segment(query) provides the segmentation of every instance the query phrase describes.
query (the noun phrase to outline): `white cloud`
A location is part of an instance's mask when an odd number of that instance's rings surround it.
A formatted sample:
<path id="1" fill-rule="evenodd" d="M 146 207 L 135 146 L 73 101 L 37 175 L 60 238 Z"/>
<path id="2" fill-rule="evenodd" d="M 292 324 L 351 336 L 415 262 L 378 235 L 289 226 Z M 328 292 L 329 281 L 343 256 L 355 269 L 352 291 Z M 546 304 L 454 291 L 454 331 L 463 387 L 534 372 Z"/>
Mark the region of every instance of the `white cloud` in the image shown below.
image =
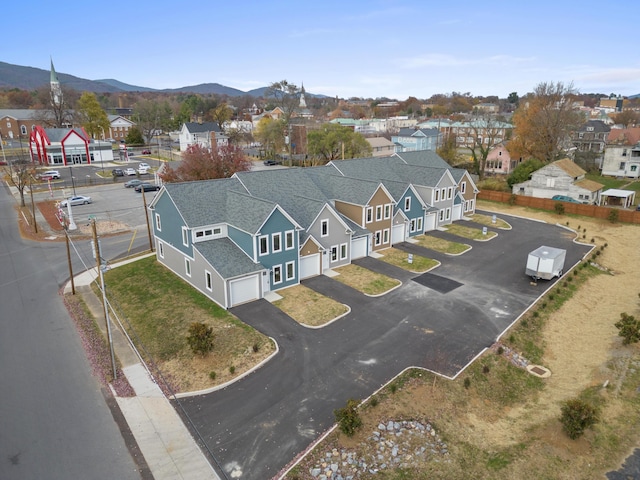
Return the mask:
<path id="1" fill-rule="evenodd" d="M 411 69 L 426 67 L 461 67 L 473 65 L 478 65 L 497 66 L 501 65 L 506 66 L 512 66 L 516 63 L 520 64 L 533 62 L 536 57 L 517 57 L 506 55 L 496 55 L 485 57 L 478 57 L 474 58 L 466 57 L 459 57 L 447 54 L 437 54 L 428 54 L 411 57 L 402 58 L 397 61 L 399 66 Z"/>

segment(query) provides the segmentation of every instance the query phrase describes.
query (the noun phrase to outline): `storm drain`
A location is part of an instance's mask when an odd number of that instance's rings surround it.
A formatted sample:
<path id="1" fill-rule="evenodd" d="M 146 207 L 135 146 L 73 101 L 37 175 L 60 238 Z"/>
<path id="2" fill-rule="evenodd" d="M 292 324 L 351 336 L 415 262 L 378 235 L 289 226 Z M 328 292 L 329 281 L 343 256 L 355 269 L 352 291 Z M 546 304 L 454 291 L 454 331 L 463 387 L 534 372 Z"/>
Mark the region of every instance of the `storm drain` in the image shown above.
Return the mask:
<path id="1" fill-rule="evenodd" d="M 448 293 L 457 288 L 463 285 L 463 284 L 451 279 L 437 275 L 429 273 L 425 273 L 421 275 L 412 279 L 414 281 L 419 284 L 434 290 L 440 293 Z"/>

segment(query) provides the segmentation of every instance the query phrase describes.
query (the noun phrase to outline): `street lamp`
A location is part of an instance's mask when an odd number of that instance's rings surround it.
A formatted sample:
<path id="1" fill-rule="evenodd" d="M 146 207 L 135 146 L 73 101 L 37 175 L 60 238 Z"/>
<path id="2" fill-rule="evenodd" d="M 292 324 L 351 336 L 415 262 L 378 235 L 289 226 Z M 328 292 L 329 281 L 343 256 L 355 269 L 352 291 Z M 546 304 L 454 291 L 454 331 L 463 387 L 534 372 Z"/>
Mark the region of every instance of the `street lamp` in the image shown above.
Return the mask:
<path id="1" fill-rule="evenodd" d="M 73 194 L 74 196 L 76 195 L 75 184 L 74 178 L 71 165 L 70 167 L 69 165 L 69 171 L 72 183 Z"/>

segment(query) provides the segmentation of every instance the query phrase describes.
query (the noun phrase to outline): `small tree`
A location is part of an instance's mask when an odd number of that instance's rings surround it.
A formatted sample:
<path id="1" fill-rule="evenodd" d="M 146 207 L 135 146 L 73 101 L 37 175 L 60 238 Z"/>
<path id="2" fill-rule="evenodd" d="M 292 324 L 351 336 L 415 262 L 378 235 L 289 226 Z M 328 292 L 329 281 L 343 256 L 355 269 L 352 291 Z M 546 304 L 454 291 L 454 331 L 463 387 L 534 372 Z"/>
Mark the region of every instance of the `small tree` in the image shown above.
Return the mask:
<path id="1" fill-rule="evenodd" d="M 193 353 L 204 357 L 213 350 L 214 344 L 214 339 L 213 328 L 201 322 L 193 322 L 189 328 L 189 334 L 187 337 L 187 341 Z"/>
<path id="2" fill-rule="evenodd" d="M 560 202 L 556 202 L 554 205 L 555 214 L 562 215 L 565 213 L 565 209 L 564 204 Z"/>
<path id="3" fill-rule="evenodd" d="M 560 420 L 564 430 L 571 439 L 576 439 L 582 435 L 586 429 L 598 422 L 598 413 L 596 407 L 580 399 L 570 399 L 561 407 L 561 416 Z"/>
<path id="4" fill-rule="evenodd" d="M 615 326 L 619 331 L 618 335 L 623 337 L 623 344 L 626 345 L 640 341 L 640 320 L 636 320 L 633 316 L 625 313 L 621 313 L 621 319 L 615 323 Z"/>
<path id="5" fill-rule="evenodd" d="M 357 409 L 360 401 L 353 399 L 349 399 L 345 407 L 343 408 L 334 410 L 334 415 L 341 431 L 349 437 L 353 436 L 356 430 L 363 424 Z"/>

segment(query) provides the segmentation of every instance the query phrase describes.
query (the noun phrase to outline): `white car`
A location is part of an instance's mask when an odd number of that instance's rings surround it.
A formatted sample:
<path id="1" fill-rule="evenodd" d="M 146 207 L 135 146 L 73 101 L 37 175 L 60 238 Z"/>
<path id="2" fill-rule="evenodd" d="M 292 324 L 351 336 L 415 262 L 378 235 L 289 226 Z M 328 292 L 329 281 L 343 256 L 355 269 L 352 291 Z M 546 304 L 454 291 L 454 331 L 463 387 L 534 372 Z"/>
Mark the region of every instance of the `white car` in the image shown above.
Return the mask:
<path id="1" fill-rule="evenodd" d="M 62 207 L 66 207 L 70 203 L 72 206 L 88 204 L 92 203 L 92 200 L 90 196 L 86 196 L 78 195 L 69 198 L 62 201 L 61 200 L 60 206 Z"/>
<path id="2" fill-rule="evenodd" d="M 137 172 L 140 174 L 148 174 L 150 169 L 150 167 L 147 163 L 141 162 L 138 167 L 138 168 Z"/>
<path id="3" fill-rule="evenodd" d="M 138 166 L 139 170 L 141 168 L 150 169 L 150 165 L 148 163 L 144 162 L 140 162 Z"/>
<path id="4" fill-rule="evenodd" d="M 39 178 L 43 180 L 55 179 L 59 179 L 60 175 L 59 171 L 55 170 L 48 170 L 38 175 Z"/>
<path id="5" fill-rule="evenodd" d="M 136 174 L 136 170 L 130 167 L 125 169 L 124 170 L 124 175 L 129 176 L 135 176 Z"/>

